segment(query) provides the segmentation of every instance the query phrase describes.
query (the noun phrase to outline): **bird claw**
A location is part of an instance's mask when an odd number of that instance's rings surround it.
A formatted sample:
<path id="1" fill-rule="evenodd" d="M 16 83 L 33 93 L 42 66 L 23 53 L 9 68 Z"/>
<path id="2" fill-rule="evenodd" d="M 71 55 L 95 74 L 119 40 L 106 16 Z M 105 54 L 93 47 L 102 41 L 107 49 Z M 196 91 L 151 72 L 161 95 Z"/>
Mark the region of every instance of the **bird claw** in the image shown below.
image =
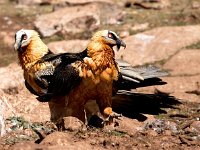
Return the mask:
<path id="1" fill-rule="evenodd" d="M 122 119 L 119 117 L 122 117 L 122 114 L 118 114 L 118 113 L 113 112 L 109 115 L 110 116 L 105 119 L 103 119 L 105 120 L 101 123 L 105 125 L 109 125 L 113 123 L 113 120 L 114 118 L 120 120 Z"/>

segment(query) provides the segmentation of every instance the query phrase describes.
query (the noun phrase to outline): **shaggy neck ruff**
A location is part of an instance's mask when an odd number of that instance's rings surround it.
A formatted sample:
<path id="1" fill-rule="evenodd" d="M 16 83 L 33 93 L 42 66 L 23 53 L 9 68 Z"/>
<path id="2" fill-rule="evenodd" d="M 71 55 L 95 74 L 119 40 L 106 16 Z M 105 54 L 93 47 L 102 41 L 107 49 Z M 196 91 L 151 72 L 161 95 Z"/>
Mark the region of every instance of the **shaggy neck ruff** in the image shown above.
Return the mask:
<path id="1" fill-rule="evenodd" d="M 95 63 L 98 69 L 99 68 L 104 69 L 110 66 L 111 65 L 115 64 L 115 58 L 114 58 L 115 56 L 114 51 L 111 46 L 110 46 L 107 44 L 103 43 L 101 39 L 97 41 L 90 40 L 92 41 L 89 43 L 87 48 L 88 52 L 88 56 L 92 58 L 92 59 Z"/>
<path id="2" fill-rule="evenodd" d="M 22 52 L 19 52 L 18 55 L 19 60 L 20 64 L 21 65 L 24 70 L 25 68 L 25 70 L 30 68 L 39 60 L 45 55 L 49 52 L 48 48 L 42 41 L 39 37 L 40 36 L 33 36 L 32 38 L 31 36 L 30 42 L 27 46 L 22 48 Z"/>

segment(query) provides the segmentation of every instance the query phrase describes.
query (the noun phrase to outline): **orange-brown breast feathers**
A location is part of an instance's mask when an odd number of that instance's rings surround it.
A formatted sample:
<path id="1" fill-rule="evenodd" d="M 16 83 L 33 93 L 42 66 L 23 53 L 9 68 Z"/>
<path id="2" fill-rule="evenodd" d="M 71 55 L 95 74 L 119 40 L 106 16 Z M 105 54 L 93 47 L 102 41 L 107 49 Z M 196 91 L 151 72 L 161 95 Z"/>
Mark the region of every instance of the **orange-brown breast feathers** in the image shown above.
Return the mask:
<path id="1" fill-rule="evenodd" d="M 101 35 L 107 33 L 102 33 L 102 31 L 99 32 L 95 33 L 96 34 L 92 37 L 90 42 L 89 42 L 87 47 L 88 55 L 92 61 L 90 62 L 93 62 L 92 65 L 89 63 L 86 65 L 91 66 L 91 68 L 93 75 L 92 77 L 96 80 L 97 84 L 100 80 L 100 79 L 108 81 L 114 80 L 118 80 L 118 69 L 116 65 L 115 59 L 115 55 L 113 50 L 104 39 L 105 38 Z M 84 61 L 87 63 L 86 58 Z M 95 68 L 94 66 L 95 63 Z M 103 32 L 105 32 L 104 30 Z"/>

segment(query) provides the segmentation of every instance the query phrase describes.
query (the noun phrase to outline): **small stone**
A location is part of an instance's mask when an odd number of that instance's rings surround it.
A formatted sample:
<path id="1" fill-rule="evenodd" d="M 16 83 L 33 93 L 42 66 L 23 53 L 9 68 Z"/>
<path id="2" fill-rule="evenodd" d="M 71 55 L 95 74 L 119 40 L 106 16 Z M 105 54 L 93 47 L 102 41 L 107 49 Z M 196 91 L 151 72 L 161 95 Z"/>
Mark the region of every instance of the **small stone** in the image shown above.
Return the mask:
<path id="1" fill-rule="evenodd" d="M 83 129 L 84 125 L 84 123 L 77 118 L 75 117 L 70 117 L 72 116 L 68 117 L 65 117 L 63 118 L 61 126 L 62 126 L 64 130 L 73 131 L 78 131 Z"/>

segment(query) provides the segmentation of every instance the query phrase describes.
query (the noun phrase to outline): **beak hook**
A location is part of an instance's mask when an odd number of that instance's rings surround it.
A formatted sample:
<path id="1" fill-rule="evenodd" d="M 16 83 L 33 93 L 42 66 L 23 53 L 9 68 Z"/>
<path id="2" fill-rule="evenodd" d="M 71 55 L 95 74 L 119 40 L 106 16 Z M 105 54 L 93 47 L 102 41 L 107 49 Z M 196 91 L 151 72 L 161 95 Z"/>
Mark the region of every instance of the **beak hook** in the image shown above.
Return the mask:
<path id="1" fill-rule="evenodd" d="M 126 48 L 126 44 L 121 40 L 117 40 L 116 43 L 117 49 L 119 50 L 121 46 L 125 48 L 124 49 Z"/>

